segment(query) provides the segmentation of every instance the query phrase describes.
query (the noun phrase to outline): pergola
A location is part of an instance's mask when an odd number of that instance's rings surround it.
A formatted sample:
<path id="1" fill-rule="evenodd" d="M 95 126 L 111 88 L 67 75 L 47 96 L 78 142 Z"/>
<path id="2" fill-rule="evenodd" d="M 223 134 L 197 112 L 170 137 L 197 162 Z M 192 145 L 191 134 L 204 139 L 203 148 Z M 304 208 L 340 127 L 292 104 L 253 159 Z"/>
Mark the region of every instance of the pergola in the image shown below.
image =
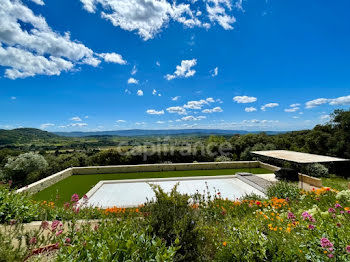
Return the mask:
<path id="1" fill-rule="evenodd" d="M 251 154 L 262 157 L 291 162 L 298 164 L 305 164 L 322 163 L 339 162 L 350 161 L 347 159 L 327 156 L 314 154 L 297 152 L 293 151 L 281 150 L 271 150 L 267 151 L 252 151 Z"/>

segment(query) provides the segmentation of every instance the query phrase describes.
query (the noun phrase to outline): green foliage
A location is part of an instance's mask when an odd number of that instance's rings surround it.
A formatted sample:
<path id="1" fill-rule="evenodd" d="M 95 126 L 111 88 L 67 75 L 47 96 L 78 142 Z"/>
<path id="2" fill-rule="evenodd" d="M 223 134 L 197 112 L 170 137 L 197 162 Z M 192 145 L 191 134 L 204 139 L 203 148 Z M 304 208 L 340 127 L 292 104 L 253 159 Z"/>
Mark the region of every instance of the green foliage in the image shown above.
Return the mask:
<path id="1" fill-rule="evenodd" d="M 228 162 L 233 160 L 229 157 L 227 156 L 226 156 L 219 156 L 215 158 L 215 162 Z"/>
<path id="2" fill-rule="evenodd" d="M 181 245 L 173 261 L 200 261 L 205 248 L 198 225 L 198 218 L 195 210 L 189 206 L 190 197 L 186 195 L 182 195 L 177 192 L 177 184 L 168 195 L 159 185 L 151 185 L 156 197 L 157 198 L 146 203 L 145 208 L 147 215 L 145 218 L 147 224 L 151 226 L 152 233 L 165 240 L 168 246 L 177 245 L 181 242 Z"/>
<path id="3" fill-rule="evenodd" d="M 63 244 L 57 257 L 57 261 L 165 261 L 173 261 L 173 258 L 176 253 L 177 247 L 173 246 L 166 246 L 165 242 L 159 238 L 154 236 L 150 236 L 147 231 L 147 227 L 141 227 L 137 221 L 130 220 L 120 221 L 115 220 L 103 221 L 98 225 L 98 229 L 92 230 L 89 226 L 77 232 L 71 232 L 65 236 L 70 238 L 71 245 L 64 246 Z M 61 238 L 62 243 L 64 244 L 66 238 Z"/>
<path id="4" fill-rule="evenodd" d="M 308 175 L 315 177 L 327 177 L 329 174 L 328 170 L 324 165 L 317 163 L 313 164 L 311 164 L 306 167 L 306 171 Z"/>
<path id="5" fill-rule="evenodd" d="M 297 185 L 289 182 L 282 181 L 278 181 L 278 182 L 268 187 L 266 191 L 266 194 L 268 198 L 272 198 L 275 197 L 283 199 L 288 199 L 286 198 L 292 199 L 296 199 L 299 197 L 300 191 L 300 190 Z"/>
<path id="6" fill-rule="evenodd" d="M 24 222 L 29 222 L 34 220 L 38 218 L 37 210 L 38 212 L 37 204 L 33 203 L 27 194 L 18 194 L 14 191 L 5 186 L 0 186 L 0 223 L 8 222 L 12 220 L 16 220 Z"/>
<path id="7" fill-rule="evenodd" d="M 48 166 L 48 164 L 44 157 L 38 154 L 31 152 L 22 154 L 17 157 L 8 159 L 7 163 L 4 168 L 4 178 L 8 180 L 13 180 L 17 184 L 26 180 L 28 175 L 34 172 L 38 172 L 46 170 Z"/>

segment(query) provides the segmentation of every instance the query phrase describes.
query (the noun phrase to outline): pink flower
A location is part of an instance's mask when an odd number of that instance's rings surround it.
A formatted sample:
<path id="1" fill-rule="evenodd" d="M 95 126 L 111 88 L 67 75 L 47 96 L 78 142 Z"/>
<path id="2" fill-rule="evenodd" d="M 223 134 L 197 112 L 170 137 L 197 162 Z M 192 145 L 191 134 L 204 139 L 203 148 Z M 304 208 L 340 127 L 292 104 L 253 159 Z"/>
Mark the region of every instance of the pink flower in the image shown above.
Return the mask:
<path id="1" fill-rule="evenodd" d="M 335 206 L 335 208 L 342 208 L 342 206 L 338 203 L 336 203 Z"/>
<path id="2" fill-rule="evenodd" d="M 296 219 L 296 217 L 292 212 L 288 212 L 288 219 L 292 220 Z"/>
<path id="3" fill-rule="evenodd" d="M 49 224 L 47 221 L 42 221 L 41 226 L 41 228 L 45 229 L 44 230 L 48 228 Z"/>
<path id="4" fill-rule="evenodd" d="M 335 213 L 336 212 L 334 208 L 329 208 L 328 211 L 330 213 Z"/>
<path id="5" fill-rule="evenodd" d="M 329 259 L 330 258 L 333 258 L 335 256 L 332 254 L 328 254 Z"/>
<path id="6" fill-rule="evenodd" d="M 36 237 L 34 237 L 30 239 L 29 244 L 35 244 L 37 241 Z"/>
<path id="7" fill-rule="evenodd" d="M 56 232 L 56 236 L 58 236 L 63 233 L 63 230 L 62 229 Z"/>
<path id="8" fill-rule="evenodd" d="M 73 194 L 71 198 L 71 202 L 78 202 L 79 200 L 79 195 L 77 194 Z"/>
<path id="9" fill-rule="evenodd" d="M 52 231 L 56 230 L 60 222 L 58 220 L 54 220 L 51 225 L 51 227 Z"/>
<path id="10" fill-rule="evenodd" d="M 329 247 L 333 247 L 333 242 L 332 244 L 328 238 L 321 238 L 320 242 L 321 246 L 322 247 L 324 248 Z"/>
<path id="11" fill-rule="evenodd" d="M 312 222 L 315 222 L 315 220 L 312 216 L 312 215 L 305 211 L 305 212 L 302 213 L 302 216 L 305 221 L 306 219 Z"/>
<path id="12" fill-rule="evenodd" d="M 99 227 L 99 225 L 95 225 L 94 230 L 97 231 Z"/>
<path id="13" fill-rule="evenodd" d="M 346 248 L 346 252 L 350 253 L 350 246 L 349 244 Z"/>
<path id="14" fill-rule="evenodd" d="M 71 241 L 71 239 L 67 237 L 65 241 L 66 243 L 70 243 Z"/>
<path id="15" fill-rule="evenodd" d="M 316 227 L 312 224 L 309 224 L 308 227 L 311 231 L 312 230 Z"/>
<path id="16" fill-rule="evenodd" d="M 86 194 L 83 196 L 83 198 L 85 201 L 89 199 L 88 198 Z"/>

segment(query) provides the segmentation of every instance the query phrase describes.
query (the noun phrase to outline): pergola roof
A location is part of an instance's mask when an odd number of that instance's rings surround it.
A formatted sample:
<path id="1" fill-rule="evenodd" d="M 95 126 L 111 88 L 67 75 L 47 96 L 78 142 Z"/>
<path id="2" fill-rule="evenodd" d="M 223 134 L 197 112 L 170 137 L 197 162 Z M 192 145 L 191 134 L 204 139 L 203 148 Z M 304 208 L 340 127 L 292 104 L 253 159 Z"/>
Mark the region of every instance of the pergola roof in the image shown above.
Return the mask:
<path id="1" fill-rule="evenodd" d="M 332 162 L 349 161 L 348 159 L 344 159 L 335 157 L 326 156 L 313 154 L 297 152 L 293 151 L 281 150 L 270 150 L 268 151 L 252 151 L 251 153 L 256 155 L 261 156 L 277 159 L 293 162 L 301 164 L 320 163 Z"/>

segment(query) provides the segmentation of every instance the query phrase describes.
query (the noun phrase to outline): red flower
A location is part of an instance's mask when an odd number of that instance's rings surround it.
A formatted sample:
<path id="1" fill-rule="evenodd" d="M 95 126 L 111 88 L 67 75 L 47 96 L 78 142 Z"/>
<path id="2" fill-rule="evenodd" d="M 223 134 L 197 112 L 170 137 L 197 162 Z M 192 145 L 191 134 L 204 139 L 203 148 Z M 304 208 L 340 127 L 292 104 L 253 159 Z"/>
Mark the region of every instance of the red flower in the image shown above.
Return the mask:
<path id="1" fill-rule="evenodd" d="M 260 201 L 256 201 L 256 205 L 261 205 L 261 202 Z"/>

